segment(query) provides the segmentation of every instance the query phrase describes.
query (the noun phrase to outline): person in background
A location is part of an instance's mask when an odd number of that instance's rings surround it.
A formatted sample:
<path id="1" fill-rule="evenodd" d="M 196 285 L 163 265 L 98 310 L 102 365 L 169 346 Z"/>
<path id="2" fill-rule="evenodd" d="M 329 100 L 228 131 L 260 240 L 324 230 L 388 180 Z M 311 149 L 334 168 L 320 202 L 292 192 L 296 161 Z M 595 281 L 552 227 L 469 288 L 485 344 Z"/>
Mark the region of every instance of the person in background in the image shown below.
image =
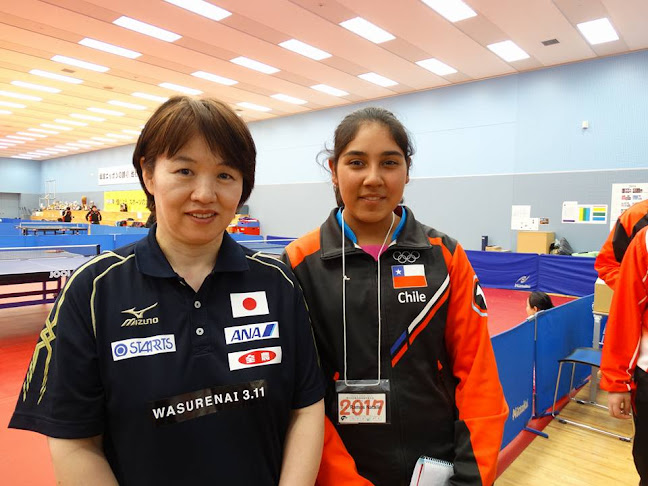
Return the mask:
<path id="1" fill-rule="evenodd" d="M 539 291 L 532 291 L 529 296 L 526 303 L 526 312 L 528 317 L 534 316 L 537 312 L 553 308 L 554 305 L 550 297 L 547 293 Z"/>
<path id="2" fill-rule="evenodd" d="M 600 278 L 614 291 L 616 288 L 620 266 L 625 253 L 630 243 L 635 236 L 643 227 L 648 225 L 648 199 L 635 204 L 627 209 L 619 216 L 613 229 L 609 234 L 595 261 L 595 268 L 598 273 Z"/>
<path id="3" fill-rule="evenodd" d="M 610 415 L 620 419 L 635 419 L 635 434 L 633 440 L 633 458 L 640 477 L 640 486 L 648 486 L 648 283 L 648 228 L 645 227 L 637 233 L 628 246 L 616 279 L 616 287 L 611 304 L 601 362 L 601 388 L 608 391 L 608 406 Z"/>
<path id="4" fill-rule="evenodd" d="M 93 205 L 84 218 L 92 224 L 99 224 L 102 219 L 102 217 L 100 212 L 96 205 Z"/>
<path id="5" fill-rule="evenodd" d="M 333 150 L 327 156 L 338 205 L 320 228 L 289 244 L 282 258 L 292 267 L 304 292 L 327 385 L 326 396 L 327 429 L 318 485 L 366 484 L 368 480 L 379 486 L 408 485 L 419 456 L 425 455 L 454 463 L 451 485 L 491 485 L 494 481 L 505 420 L 508 414 L 487 327 L 487 313 L 484 293 L 461 245 L 448 236 L 417 221 L 411 209 L 400 205 L 409 175 L 413 147 L 406 129 L 390 111 L 372 106 L 349 114 L 335 130 Z"/>
<path id="6" fill-rule="evenodd" d="M 103 253 L 76 270 L 56 301 L 35 350 L 10 426 L 47 434 L 58 484 L 127 485 L 207 485 L 304 486 L 314 484 L 321 456 L 324 423 L 323 402 L 324 389 L 303 294 L 286 265 L 238 245 L 225 231 L 238 206 L 247 200 L 254 186 L 256 149 L 247 126 L 225 102 L 177 96 L 162 104 L 147 122 L 134 149 L 133 164 L 157 221 L 146 237 L 125 247 Z"/>
<path id="7" fill-rule="evenodd" d="M 62 218 L 63 222 L 71 222 L 72 220 L 72 214 L 71 209 L 69 206 L 63 211 Z"/>

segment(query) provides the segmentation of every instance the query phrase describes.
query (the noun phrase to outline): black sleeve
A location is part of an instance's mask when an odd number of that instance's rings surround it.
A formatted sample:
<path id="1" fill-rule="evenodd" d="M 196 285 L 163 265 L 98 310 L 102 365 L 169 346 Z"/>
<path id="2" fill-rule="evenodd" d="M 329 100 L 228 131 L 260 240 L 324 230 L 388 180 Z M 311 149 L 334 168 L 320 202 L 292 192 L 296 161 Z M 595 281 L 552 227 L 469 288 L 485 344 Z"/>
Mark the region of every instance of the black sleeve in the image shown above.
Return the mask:
<path id="1" fill-rule="evenodd" d="M 51 437 L 75 439 L 91 437 L 102 433 L 104 428 L 104 391 L 99 371 L 96 343 L 90 316 L 90 296 L 92 280 L 83 276 L 83 271 L 77 271 L 60 294 L 51 311 L 41 332 L 20 393 L 14 414 L 10 422 L 9 427 L 35 431 Z"/>
<path id="2" fill-rule="evenodd" d="M 296 359 L 295 392 L 292 405 L 293 409 L 302 408 L 313 404 L 324 398 L 324 380 L 321 372 L 310 320 L 301 289 L 293 276 L 295 284 L 294 293 L 294 313 L 296 336 Z"/>

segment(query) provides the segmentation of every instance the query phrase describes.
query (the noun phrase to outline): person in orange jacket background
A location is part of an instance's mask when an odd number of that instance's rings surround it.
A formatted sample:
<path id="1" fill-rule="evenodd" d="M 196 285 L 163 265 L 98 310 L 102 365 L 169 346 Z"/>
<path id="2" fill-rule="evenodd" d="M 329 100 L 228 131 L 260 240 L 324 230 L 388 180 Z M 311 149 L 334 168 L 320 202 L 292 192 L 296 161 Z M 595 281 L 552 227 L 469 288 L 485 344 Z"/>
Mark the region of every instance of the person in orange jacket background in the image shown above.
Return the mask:
<path id="1" fill-rule="evenodd" d="M 595 261 L 595 267 L 600 277 L 608 286 L 614 290 L 616 286 L 621 262 L 626 251 L 631 241 L 634 237 L 643 227 L 648 225 L 648 199 L 639 202 L 624 211 L 618 218 L 613 230 L 610 232 Z"/>
<path id="2" fill-rule="evenodd" d="M 631 419 L 631 410 L 634 410 L 635 434 L 633 441 L 633 455 L 636 467 L 641 479 L 640 486 L 648 485 L 648 372 L 648 292 L 648 228 L 642 228 L 631 242 L 621 264 L 612 301 L 602 354 L 601 367 L 602 376 L 601 388 L 608 391 L 609 415 L 622 419 Z"/>

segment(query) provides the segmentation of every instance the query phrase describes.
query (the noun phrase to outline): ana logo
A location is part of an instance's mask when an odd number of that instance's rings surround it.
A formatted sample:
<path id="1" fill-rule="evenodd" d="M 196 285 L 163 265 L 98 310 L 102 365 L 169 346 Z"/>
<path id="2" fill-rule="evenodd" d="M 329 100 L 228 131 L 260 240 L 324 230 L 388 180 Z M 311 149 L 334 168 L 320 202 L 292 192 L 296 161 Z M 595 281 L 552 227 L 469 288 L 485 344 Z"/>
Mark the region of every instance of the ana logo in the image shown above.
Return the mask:
<path id="1" fill-rule="evenodd" d="M 231 353 L 228 354 L 229 367 L 231 371 L 258 366 L 261 366 L 281 363 L 282 353 L 282 349 L 279 345 L 275 347 L 261 348 Z"/>
<path id="2" fill-rule="evenodd" d="M 232 314 L 234 318 L 251 316 L 264 315 L 269 313 L 267 300 L 265 291 L 256 291 L 258 292 L 236 293 L 230 294 L 231 305 L 232 309 Z"/>
<path id="3" fill-rule="evenodd" d="M 139 338 L 123 340 L 111 343 L 112 354 L 114 361 L 118 361 L 135 357 L 147 356 L 164 353 L 176 352 L 175 338 L 172 333 L 167 335 L 160 335 L 143 338 Z"/>
<path id="4" fill-rule="evenodd" d="M 156 303 L 146 308 L 137 311 L 134 307 L 130 309 L 121 311 L 121 313 L 126 314 L 130 314 L 134 316 L 133 318 L 128 318 L 121 323 L 121 327 L 138 326 L 158 323 L 159 319 L 160 318 L 156 317 L 144 318 L 144 313 L 156 307 L 158 304 L 156 301 Z"/>
<path id="5" fill-rule="evenodd" d="M 526 275 L 524 275 L 517 279 L 517 280 L 514 285 L 515 288 L 531 288 L 531 285 L 527 284 L 527 282 L 530 278 L 530 276 Z"/>
<path id="6" fill-rule="evenodd" d="M 246 325 L 226 328 L 224 330 L 226 345 L 265 339 L 278 338 L 279 334 L 278 322 L 270 322 Z"/>

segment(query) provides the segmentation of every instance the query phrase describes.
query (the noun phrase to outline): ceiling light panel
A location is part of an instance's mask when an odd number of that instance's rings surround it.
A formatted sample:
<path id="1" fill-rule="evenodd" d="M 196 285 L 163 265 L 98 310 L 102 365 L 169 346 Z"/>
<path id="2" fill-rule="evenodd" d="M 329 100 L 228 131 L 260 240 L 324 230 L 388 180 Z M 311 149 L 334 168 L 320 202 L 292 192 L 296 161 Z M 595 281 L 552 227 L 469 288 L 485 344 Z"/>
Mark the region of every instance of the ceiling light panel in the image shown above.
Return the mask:
<path id="1" fill-rule="evenodd" d="M 193 95 L 199 95 L 203 93 L 203 92 L 197 89 L 187 87 L 179 85 L 172 83 L 165 82 L 158 85 L 159 86 L 168 89 L 186 94 Z"/>
<path id="2" fill-rule="evenodd" d="M 26 105 L 5 101 L 0 101 L 0 106 L 6 107 L 19 108 L 26 108 Z"/>
<path id="3" fill-rule="evenodd" d="M 231 62 L 244 67 L 267 74 L 273 74 L 279 72 L 280 70 L 274 67 L 249 58 L 241 56 L 230 60 Z"/>
<path id="4" fill-rule="evenodd" d="M 42 101 L 42 98 L 30 95 L 20 94 L 22 93 L 16 93 L 4 91 L 0 91 L 0 96 L 3 96 L 12 98 L 28 100 L 35 101 Z"/>
<path id="5" fill-rule="evenodd" d="M 126 16 L 123 16 L 113 21 L 113 24 L 117 25 L 142 34 L 168 42 L 174 42 L 182 37 L 182 36 L 172 32 L 152 25 Z"/>
<path id="6" fill-rule="evenodd" d="M 107 72 L 110 68 L 103 66 L 99 65 L 69 57 L 60 55 L 56 55 L 51 58 L 52 62 L 53 61 L 86 69 L 98 72 Z"/>
<path id="7" fill-rule="evenodd" d="M 93 121 L 102 122 L 106 120 L 105 118 L 98 117 L 90 115 L 73 113 L 73 114 L 68 115 L 71 117 L 80 119 Z"/>
<path id="8" fill-rule="evenodd" d="M 45 135 L 37 133 L 21 132 L 17 132 L 17 135 L 21 135 L 25 136 L 41 138 L 45 138 L 48 136 L 46 135 Z"/>
<path id="9" fill-rule="evenodd" d="M 47 86 L 40 85 L 17 80 L 18 81 L 11 81 L 12 85 L 28 89 L 52 93 L 58 93 L 62 91 L 60 89 Z"/>
<path id="10" fill-rule="evenodd" d="M 70 127 L 65 126 L 42 123 L 40 126 L 47 128 L 50 128 L 56 130 L 58 130 L 69 131 L 73 129 Z"/>
<path id="11" fill-rule="evenodd" d="M 118 100 L 111 100 L 106 103 L 116 106 L 118 106 L 128 108 L 136 110 L 145 110 L 149 107 L 142 105 L 131 103 L 125 102 Z"/>
<path id="12" fill-rule="evenodd" d="M 8 110 L 1 109 L 0 112 L 1 115 L 8 115 L 12 114 L 12 112 Z"/>
<path id="13" fill-rule="evenodd" d="M 426 60 L 417 61 L 416 64 L 433 73 L 442 76 L 457 73 L 458 71 L 450 66 L 434 58 L 424 59 Z"/>
<path id="14" fill-rule="evenodd" d="M 355 17 L 355 18 L 342 22 L 339 25 L 374 43 L 378 44 L 395 39 L 395 36 L 366 20 L 360 17 Z"/>
<path id="15" fill-rule="evenodd" d="M 86 109 L 92 112 L 115 116 L 123 116 L 126 114 L 125 113 L 113 110 L 111 110 L 95 107 L 90 107 Z"/>
<path id="16" fill-rule="evenodd" d="M 57 123 L 59 123 L 77 126 L 88 126 L 88 124 L 86 123 L 73 120 L 57 119 L 53 120 Z"/>
<path id="17" fill-rule="evenodd" d="M 333 56 L 327 52 L 295 39 L 290 39 L 290 40 L 280 43 L 279 46 L 309 58 L 315 60 L 319 61 Z"/>
<path id="18" fill-rule="evenodd" d="M 131 97 L 132 96 L 153 101 L 161 102 L 161 103 L 165 102 L 170 98 L 139 92 L 138 92 L 131 93 Z"/>
<path id="19" fill-rule="evenodd" d="M 488 45 L 487 48 L 506 61 L 511 62 L 529 58 L 530 56 L 523 50 L 512 41 L 508 40 L 506 41 L 500 42 Z"/>
<path id="20" fill-rule="evenodd" d="M 577 24 L 578 28 L 589 43 L 593 45 L 614 41 L 620 38 L 607 17 Z"/>
<path id="21" fill-rule="evenodd" d="M 457 22 L 469 18 L 477 16 L 477 13 L 473 10 L 461 0 L 421 0 L 427 5 L 445 18 L 451 22 Z"/>
<path id="22" fill-rule="evenodd" d="M 46 133 L 51 134 L 57 134 L 60 132 L 55 131 L 42 129 L 36 128 L 28 128 L 27 131 L 34 132 Z"/>
<path id="23" fill-rule="evenodd" d="M 80 84 L 84 81 L 81 79 L 49 72 L 37 69 L 33 69 L 28 72 L 31 74 L 55 80 L 69 83 L 74 84 Z"/>
<path id="24" fill-rule="evenodd" d="M 266 112 L 271 111 L 271 108 L 247 102 L 239 102 L 241 103 L 237 103 L 237 106 L 257 111 Z"/>
<path id="25" fill-rule="evenodd" d="M 213 82 L 229 86 L 237 84 L 239 82 L 225 77 L 202 71 L 197 71 L 190 74 L 193 76 Z"/>
<path id="26" fill-rule="evenodd" d="M 341 97 L 349 95 L 349 93 L 340 89 L 323 84 L 319 84 L 311 86 L 311 88 L 321 92 L 335 96 Z"/>
<path id="27" fill-rule="evenodd" d="M 203 0 L 164 0 L 168 3 L 175 5 L 212 20 L 219 21 L 231 15 L 231 12 Z"/>
<path id="28" fill-rule="evenodd" d="M 85 38 L 78 42 L 81 45 L 113 54 L 132 59 L 134 59 L 141 56 L 142 54 L 136 51 L 117 46 L 90 38 Z"/>
<path id="29" fill-rule="evenodd" d="M 383 87 L 388 87 L 397 85 L 398 83 L 390 79 L 373 72 L 362 74 L 357 76 L 364 80 Z"/>
<path id="30" fill-rule="evenodd" d="M 289 103 L 299 105 L 305 104 L 308 102 L 305 100 L 293 97 L 288 95 L 282 94 L 275 94 L 270 96 L 272 97 L 272 98 Z"/>
<path id="31" fill-rule="evenodd" d="M 30 141 L 34 141 L 37 139 L 35 138 L 27 137 L 15 135 L 7 135 L 6 138 L 10 139 L 21 140 Z"/>
<path id="32" fill-rule="evenodd" d="M 133 138 L 130 136 L 118 134 L 108 133 L 105 136 L 109 138 L 120 139 L 129 139 Z M 92 138 L 95 139 L 96 141 L 96 138 Z"/>

